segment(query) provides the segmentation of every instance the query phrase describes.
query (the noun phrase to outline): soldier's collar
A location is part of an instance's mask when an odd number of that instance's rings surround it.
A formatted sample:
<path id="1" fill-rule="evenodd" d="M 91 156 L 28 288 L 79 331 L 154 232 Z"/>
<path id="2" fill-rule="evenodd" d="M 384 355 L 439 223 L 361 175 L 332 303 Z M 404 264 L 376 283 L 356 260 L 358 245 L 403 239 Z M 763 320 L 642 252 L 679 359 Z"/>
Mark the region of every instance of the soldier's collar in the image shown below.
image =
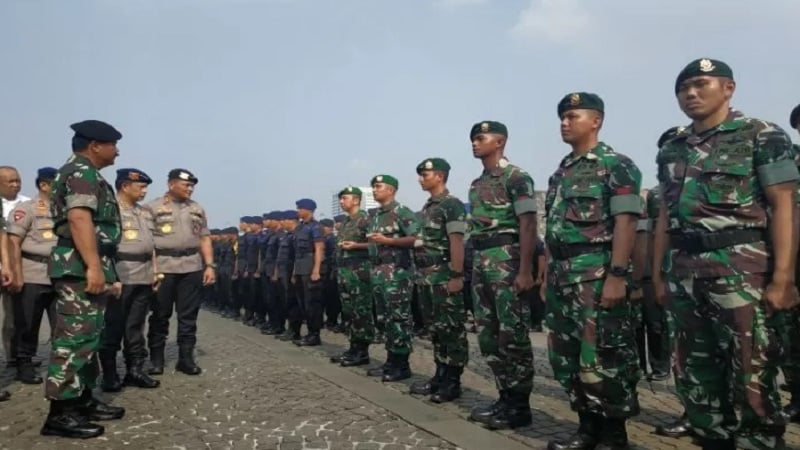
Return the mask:
<path id="1" fill-rule="evenodd" d="M 430 196 L 427 203 L 431 203 L 440 202 L 450 195 L 449 189 L 445 189 L 442 193 L 439 194 L 434 196 Z"/>
<path id="2" fill-rule="evenodd" d="M 698 138 L 702 141 L 709 136 L 721 131 L 731 131 L 736 130 L 743 126 L 745 122 L 745 117 L 743 113 L 734 109 L 730 109 L 729 113 L 725 120 L 717 126 L 696 135 L 692 124 L 690 125 L 676 135 L 676 138 L 689 138 L 691 137 Z"/>
<path id="3" fill-rule="evenodd" d="M 385 211 L 389 211 L 393 209 L 399 204 L 396 199 L 394 199 L 384 205 L 381 205 L 381 210 Z"/>
<path id="4" fill-rule="evenodd" d="M 599 142 L 591 149 L 587 152 L 581 155 L 575 156 L 571 152 L 565 156 L 562 160 L 561 165 L 563 167 L 567 167 L 582 159 L 593 161 L 599 159 L 600 157 L 599 153 L 604 151 L 607 147 L 605 143 L 601 141 L 597 141 Z"/>

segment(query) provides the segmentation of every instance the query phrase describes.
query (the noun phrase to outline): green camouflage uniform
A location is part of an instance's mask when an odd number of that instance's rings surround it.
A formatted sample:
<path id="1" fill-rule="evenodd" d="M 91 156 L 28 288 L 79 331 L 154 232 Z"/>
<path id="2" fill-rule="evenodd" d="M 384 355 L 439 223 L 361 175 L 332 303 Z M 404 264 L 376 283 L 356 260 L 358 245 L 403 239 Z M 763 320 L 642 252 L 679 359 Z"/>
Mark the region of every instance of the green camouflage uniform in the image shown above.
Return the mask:
<path id="1" fill-rule="evenodd" d="M 387 352 L 399 355 L 408 355 L 411 351 L 412 330 L 411 315 L 411 302 L 412 280 L 410 249 L 372 244 L 368 249 L 373 262 L 371 282 L 376 299 L 377 316 L 384 318 Z M 389 238 L 398 238 L 418 235 L 419 224 L 415 214 L 408 208 L 393 201 L 379 208 L 369 227 L 369 233 L 380 233 Z"/>
<path id="2" fill-rule="evenodd" d="M 347 216 L 341 224 L 337 238 L 337 259 L 339 291 L 342 303 L 342 318 L 349 323 L 349 334 L 351 343 L 371 344 L 374 338 L 375 328 L 373 321 L 373 305 L 370 281 L 371 274 L 368 250 L 344 250 L 340 248 L 342 241 L 352 241 L 358 243 L 367 243 L 366 235 L 369 224 L 368 214 L 364 211 L 360 211 L 354 216 Z"/>
<path id="3" fill-rule="evenodd" d="M 450 294 L 447 290 L 447 283 L 451 279 L 449 262 L 450 258 L 450 234 L 464 234 L 466 230 L 466 212 L 463 202 L 446 191 L 439 195 L 429 198 L 422 210 L 420 239 L 423 245 L 415 251 L 415 260 L 419 276 L 420 304 L 425 306 L 422 312 L 425 317 L 424 322 L 430 326 L 429 330 L 434 348 L 434 358 L 437 363 L 451 366 L 464 367 L 468 360 L 468 346 L 465 326 L 466 314 L 463 304 L 463 296 L 462 292 Z"/>
<path id="4" fill-rule="evenodd" d="M 771 278 L 772 260 L 767 240 L 768 214 L 763 187 L 796 180 L 798 176 L 788 135 L 774 124 L 746 117 L 732 110 L 725 122 L 696 136 L 690 126 L 662 146 L 657 157 L 659 180 L 663 197 L 668 207 L 668 230 L 671 236 L 671 245 L 665 259 L 665 270 L 669 276 L 670 305 L 675 321 L 677 375 L 681 381 L 678 388 L 693 428 L 700 435 L 710 439 L 728 439 L 735 436 L 739 448 L 756 449 L 777 448 L 784 430 L 776 384 L 776 377 L 782 345 L 774 328 L 768 324 L 762 296 Z M 690 233 L 701 233 L 708 240 L 726 230 L 763 230 L 763 235 L 744 243 L 703 251 L 698 243 L 694 251 L 679 248 Z M 741 410 L 738 428 L 735 409 Z"/>
<path id="5" fill-rule="evenodd" d="M 52 343 L 46 388 L 46 398 L 53 400 L 65 400 L 79 398 L 84 389 L 93 389 L 98 375 L 96 355 L 104 322 L 104 313 L 108 294 L 86 294 L 86 266 L 72 241 L 67 215 L 72 208 L 85 208 L 91 210 L 106 284 L 110 285 L 118 280 L 113 260 L 121 235 L 120 211 L 112 188 L 87 158 L 77 154 L 70 157 L 58 173 L 53 184 L 50 206 L 56 234 L 60 240 L 51 252 L 49 272 L 57 297 L 56 304 L 57 318 Z"/>
<path id="6" fill-rule="evenodd" d="M 472 182 L 469 192 L 469 199 L 471 206 L 470 235 L 474 248 L 472 284 L 475 317 L 478 325 L 478 338 L 480 350 L 492 370 L 498 390 L 523 395 L 532 391 L 534 370 L 532 349 L 529 335 L 530 321 L 530 305 L 526 297 L 517 295 L 512 286 L 520 268 L 519 216 L 525 214 L 535 214 L 534 182 L 528 174 L 503 158 L 495 169 L 484 170 L 480 177 Z M 510 238 L 514 242 L 482 249 L 482 242 L 503 237 Z"/>
<path id="7" fill-rule="evenodd" d="M 586 154 L 576 157 L 569 155 L 563 159 L 554 175 L 550 178 L 546 201 L 546 243 L 552 257 L 549 270 L 550 278 L 547 291 L 547 325 L 549 329 L 549 358 L 555 377 L 568 392 L 573 411 L 590 412 L 612 418 L 627 418 L 639 413 L 636 385 L 641 376 L 635 338 L 635 329 L 638 305 L 625 301 L 612 308 L 599 307 L 606 271 L 611 262 L 612 241 L 615 216 L 621 214 L 640 215 L 642 208 L 640 196 L 641 174 L 636 165 L 627 157 L 616 152 L 606 144 L 601 142 Z M 559 249 L 575 253 L 560 257 Z"/>

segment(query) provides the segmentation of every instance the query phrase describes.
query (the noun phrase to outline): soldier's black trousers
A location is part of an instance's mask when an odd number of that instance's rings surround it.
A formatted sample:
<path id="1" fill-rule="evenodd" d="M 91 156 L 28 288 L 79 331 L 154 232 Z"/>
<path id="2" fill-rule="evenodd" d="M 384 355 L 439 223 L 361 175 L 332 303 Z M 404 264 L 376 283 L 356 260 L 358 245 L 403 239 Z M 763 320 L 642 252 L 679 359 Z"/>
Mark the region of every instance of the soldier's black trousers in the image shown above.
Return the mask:
<path id="1" fill-rule="evenodd" d="M 290 275 L 281 273 L 277 282 L 278 298 L 275 309 L 275 323 L 281 326 L 285 326 L 287 319 L 291 321 L 289 314 L 290 308 L 296 308 L 295 304 L 296 302 L 295 285 L 291 283 Z M 299 323 L 295 325 L 299 328 Z"/>
<path id="2" fill-rule="evenodd" d="M 238 279 L 232 280 L 231 293 L 231 307 L 237 314 L 241 313 L 243 302 L 242 288 L 245 283 L 245 279 L 241 278 L 241 274 Z"/>
<path id="3" fill-rule="evenodd" d="M 35 356 L 38 347 L 39 331 L 44 312 L 47 311 L 48 319 L 52 331 L 55 327 L 55 291 L 52 286 L 39 284 L 25 283 L 21 291 L 12 296 L 15 330 L 13 339 L 16 346 L 18 361 L 28 361 Z"/>
<path id="4" fill-rule="evenodd" d="M 179 346 L 186 346 L 193 347 L 196 343 L 196 321 L 200 305 L 203 274 L 202 270 L 183 274 L 166 274 L 158 291 L 154 309 L 149 319 L 148 344 L 151 349 L 164 347 L 168 336 L 170 318 L 174 309 L 177 315 L 178 323 L 177 342 Z"/>
<path id="5" fill-rule="evenodd" d="M 289 314 L 290 325 L 299 327 L 300 322 L 305 318 L 308 333 L 317 333 L 321 330 L 323 322 L 322 290 L 323 284 L 322 280 L 312 281 L 309 275 L 297 275 L 295 287 L 297 300 L 294 304 L 294 309 L 290 305 Z"/>
<path id="6" fill-rule="evenodd" d="M 145 344 L 144 327 L 148 312 L 155 306 L 156 296 L 151 285 L 147 284 L 134 284 L 130 285 L 123 285 L 121 298 L 109 300 L 106 308 L 105 319 L 105 325 L 101 337 L 101 352 L 117 353 L 124 342 L 124 356 L 126 363 L 146 359 L 148 355 Z"/>
<path id="7" fill-rule="evenodd" d="M 328 325 L 332 325 L 336 324 L 341 313 L 342 309 L 341 301 L 338 290 L 338 284 L 335 278 L 332 278 L 329 274 L 325 276 L 323 283 L 323 300 L 325 308 L 325 320 Z"/>
<path id="8" fill-rule="evenodd" d="M 278 295 L 277 288 L 278 283 L 273 281 L 265 275 L 262 275 L 262 281 L 261 285 L 262 289 L 262 309 L 263 313 L 258 317 L 263 317 L 268 314 L 269 319 L 269 323 L 275 325 L 273 321 L 273 317 L 275 309 L 275 305 L 277 301 L 276 296 Z"/>
<path id="9" fill-rule="evenodd" d="M 227 309 L 233 309 L 233 303 L 231 298 L 232 292 L 232 284 L 231 273 L 221 272 L 217 278 L 215 285 L 217 300 L 217 305 L 222 308 Z"/>
<path id="10" fill-rule="evenodd" d="M 256 317 L 263 318 L 265 314 L 263 304 L 263 285 L 261 277 L 257 278 L 251 277 L 248 303 L 249 307 L 245 306 L 247 310 L 255 314 Z"/>

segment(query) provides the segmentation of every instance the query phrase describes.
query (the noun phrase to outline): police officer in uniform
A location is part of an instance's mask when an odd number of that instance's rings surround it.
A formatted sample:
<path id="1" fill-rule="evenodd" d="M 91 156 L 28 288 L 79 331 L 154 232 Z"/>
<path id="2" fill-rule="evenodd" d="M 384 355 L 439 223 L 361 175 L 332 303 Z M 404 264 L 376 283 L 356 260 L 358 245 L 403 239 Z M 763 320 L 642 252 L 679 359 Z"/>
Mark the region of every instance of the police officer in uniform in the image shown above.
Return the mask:
<path id="1" fill-rule="evenodd" d="M 284 323 L 285 319 L 281 309 L 279 286 L 277 281 L 273 279 L 277 261 L 280 239 L 285 233 L 281 225 L 281 213 L 278 211 L 273 211 L 268 214 L 268 226 L 271 231 L 262 250 L 263 260 L 262 265 L 264 273 L 264 278 L 265 294 L 267 305 L 267 309 L 269 316 L 266 326 L 262 328 L 261 333 L 267 335 L 279 335 L 285 332 L 285 327 Z"/>
<path id="2" fill-rule="evenodd" d="M 262 228 L 262 221 L 261 216 L 249 216 L 247 220 L 249 227 L 246 236 L 246 248 L 245 261 L 246 267 L 244 271 L 241 282 L 243 299 L 243 304 L 245 312 L 242 323 L 248 326 L 255 326 L 260 325 L 257 320 L 257 315 L 256 311 L 261 298 L 261 294 L 260 283 L 261 279 L 260 264 L 260 236 Z"/>
<path id="3" fill-rule="evenodd" d="M 115 183 L 122 221 L 122 240 L 118 248 L 116 268 L 123 285 L 121 299 L 111 302 L 107 308 L 100 352 L 100 361 L 103 372 L 102 389 L 107 392 L 116 392 L 122 388 L 116 369 L 116 355 L 124 341 L 124 357 L 126 365 L 126 373 L 123 385 L 144 388 L 156 388 L 161 383 L 144 373 L 144 365 L 148 355 L 144 335 L 145 320 L 155 297 L 155 291 L 164 276 L 154 268 L 153 212 L 139 203 L 146 195 L 148 187 L 153 181 L 144 171 L 132 168 L 118 169 Z"/>
<path id="4" fill-rule="evenodd" d="M 157 301 L 149 322 L 148 339 L 152 367 L 150 374 L 162 375 L 164 367 L 164 350 L 169 329 L 169 321 L 174 308 L 178 317 L 178 333 L 179 359 L 175 369 L 190 375 L 198 375 L 202 370 L 195 364 L 193 352 L 196 342 L 196 322 L 201 300 L 201 287 L 215 282 L 216 275 L 205 210 L 190 198 L 199 179 L 186 169 L 172 169 L 168 175 L 168 192 L 148 204 L 155 217 L 154 237 L 157 268 L 165 276 L 157 293 Z"/>
<path id="5" fill-rule="evenodd" d="M 241 314 L 241 310 L 245 302 L 246 290 L 247 284 L 245 280 L 247 273 L 247 265 L 246 261 L 248 240 L 247 235 L 250 227 L 247 215 L 240 218 L 239 229 L 240 233 L 237 237 L 235 247 L 235 269 L 232 278 L 232 288 L 233 312 L 230 317 L 238 321 L 242 318 Z"/>
<path id="6" fill-rule="evenodd" d="M 52 183 L 58 170 L 49 166 L 38 170 L 36 181 L 38 192 L 38 198 L 25 201 L 16 206 L 11 213 L 7 232 L 15 273 L 21 275 L 16 277 L 11 287 L 15 325 L 15 345 L 17 349 L 17 372 L 16 379 L 27 384 L 39 384 L 43 381 L 37 372 L 32 360 L 38 346 L 39 331 L 43 314 L 46 310 L 50 321 L 51 331 L 55 326 L 55 294 L 47 272 L 47 264 L 50 252 L 55 244 L 56 238 L 53 229 L 53 222 L 49 206 Z"/>
<path id="7" fill-rule="evenodd" d="M 320 332 L 323 322 L 322 287 L 322 261 L 324 257 L 324 238 L 320 224 L 314 219 L 313 214 L 316 209 L 316 203 L 310 199 L 301 199 L 296 202 L 297 212 L 301 222 L 295 231 L 295 263 L 292 281 L 296 289 L 297 300 L 294 312 L 290 309 L 290 328 L 299 332 L 301 322 L 304 317 L 308 334 L 301 339 L 292 340 L 298 346 L 316 346 L 321 345 Z"/>
<path id="8" fill-rule="evenodd" d="M 219 311 L 223 317 L 229 317 L 228 314 L 232 312 L 232 278 L 235 267 L 235 254 L 233 246 L 238 236 L 238 232 L 236 227 L 230 227 L 225 229 L 221 230 L 220 235 L 215 252 L 215 257 L 217 257 L 218 271 L 218 277 L 215 286 L 217 286 L 216 293 Z"/>
<path id="9" fill-rule="evenodd" d="M 295 261 L 295 231 L 297 227 L 298 215 L 297 210 L 288 210 L 281 213 L 281 220 L 284 233 L 280 236 L 276 261 L 276 266 L 272 276 L 273 281 L 279 283 L 280 298 L 278 307 L 279 313 L 278 321 L 284 327 L 287 319 L 292 320 L 289 316 L 289 311 L 293 310 L 297 301 L 295 284 L 291 282 Z M 301 339 L 299 327 L 295 328 L 290 327 L 282 334 L 275 337 L 283 341 L 293 341 Z"/>

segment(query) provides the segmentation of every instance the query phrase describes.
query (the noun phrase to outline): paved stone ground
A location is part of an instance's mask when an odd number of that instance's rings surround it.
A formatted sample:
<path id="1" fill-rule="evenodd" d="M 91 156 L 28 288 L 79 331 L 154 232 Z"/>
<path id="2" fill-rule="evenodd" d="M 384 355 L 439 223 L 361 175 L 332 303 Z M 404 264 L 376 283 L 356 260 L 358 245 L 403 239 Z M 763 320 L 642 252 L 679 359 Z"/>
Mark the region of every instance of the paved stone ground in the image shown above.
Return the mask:
<path id="1" fill-rule="evenodd" d="M 470 335 L 471 362 L 464 376 L 465 395 L 453 404 L 437 405 L 406 393 L 411 382 L 428 377 L 434 370 L 429 342 L 417 339 L 411 362 L 416 377 L 401 383 L 384 383 L 364 375 L 364 368 L 341 368 L 326 361 L 329 355 L 342 351 L 347 343 L 343 335 L 324 332 L 324 346 L 302 349 L 260 334 L 254 329 L 203 311 L 199 323 L 198 363 L 205 369 L 200 377 L 189 377 L 171 370 L 178 353 L 174 345 L 168 347 L 169 372 L 160 377 L 163 387 L 152 390 L 129 388 L 118 394 L 100 396 L 128 409 L 124 420 L 105 422 L 106 434 L 98 439 L 79 441 L 41 437 L 38 432 L 46 413 L 47 403 L 42 396 L 42 386 L 27 386 L 13 381 L 13 371 L 0 369 L 0 383 L 14 394 L 11 401 L 0 404 L 0 449 L 40 449 L 67 448 L 107 449 L 127 448 L 148 449 L 382 449 L 489 449 L 544 448 L 550 438 L 569 435 L 576 426 L 574 413 L 569 410 L 565 394 L 553 380 L 546 360 L 544 334 L 532 333 L 537 361 L 537 377 L 531 402 L 534 415 L 533 426 L 511 432 L 492 432 L 465 420 L 470 408 L 478 403 L 492 400 L 496 394 L 489 368 L 478 354 L 474 335 Z M 681 412 L 670 382 L 651 386 L 643 382 L 639 389 L 642 412 L 629 426 L 630 438 L 636 449 L 674 449 L 695 448 L 689 439 L 676 440 L 659 437 L 652 433 L 654 425 L 674 418 Z M 791 424 L 786 435 L 791 448 L 800 448 L 800 427 Z M 385 354 L 380 346 L 373 346 L 372 353 L 377 365 Z M 40 355 L 47 355 L 45 329 Z"/>

